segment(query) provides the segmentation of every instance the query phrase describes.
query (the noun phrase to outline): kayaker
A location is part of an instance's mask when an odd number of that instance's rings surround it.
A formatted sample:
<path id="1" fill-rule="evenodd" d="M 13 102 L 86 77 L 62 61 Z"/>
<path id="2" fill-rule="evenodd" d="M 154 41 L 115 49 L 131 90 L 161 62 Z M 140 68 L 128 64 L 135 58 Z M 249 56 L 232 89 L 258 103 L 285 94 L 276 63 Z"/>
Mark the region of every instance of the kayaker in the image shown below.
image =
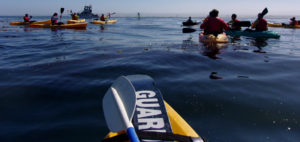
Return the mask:
<path id="1" fill-rule="evenodd" d="M 51 18 L 51 24 L 53 25 L 58 24 L 58 19 L 57 15 L 59 14 L 56 13 L 55 12 Z"/>
<path id="2" fill-rule="evenodd" d="M 241 30 L 241 26 L 236 24 L 240 22 L 240 21 L 241 20 L 237 19 L 237 15 L 236 14 L 232 14 L 231 18 L 233 19 L 227 23 L 230 25 L 231 25 L 231 30 Z"/>
<path id="3" fill-rule="evenodd" d="M 298 22 L 295 17 L 294 17 L 290 19 L 291 21 L 290 20 L 290 25 L 293 26 L 298 25 Z"/>
<path id="4" fill-rule="evenodd" d="M 78 20 L 79 18 L 79 16 L 75 13 L 73 13 L 72 18 L 72 20 Z"/>
<path id="5" fill-rule="evenodd" d="M 31 18 L 33 17 L 31 15 L 30 18 L 28 14 L 24 14 L 26 15 L 22 18 L 25 20 L 23 21 L 29 23 Z"/>
<path id="6" fill-rule="evenodd" d="M 209 16 L 205 19 L 204 20 L 200 27 L 202 29 L 204 29 L 204 34 L 214 34 L 216 36 L 219 34 L 223 33 L 223 30 L 229 30 L 228 24 L 224 22 L 224 20 L 218 17 L 219 11 L 215 9 L 214 8 L 211 12 L 210 10 Z"/>
<path id="7" fill-rule="evenodd" d="M 262 14 L 260 13 L 259 12 L 257 20 L 252 24 L 251 28 L 253 29 L 254 27 L 255 31 L 267 31 L 268 30 L 267 25 L 267 21 L 264 19 Z"/>
<path id="8" fill-rule="evenodd" d="M 187 23 L 194 23 L 191 18 L 190 16 L 186 22 Z"/>
<path id="9" fill-rule="evenodd" d="M 103 13 L 100 18 L 100 21 L 105 21 L 105 17 Z"/>

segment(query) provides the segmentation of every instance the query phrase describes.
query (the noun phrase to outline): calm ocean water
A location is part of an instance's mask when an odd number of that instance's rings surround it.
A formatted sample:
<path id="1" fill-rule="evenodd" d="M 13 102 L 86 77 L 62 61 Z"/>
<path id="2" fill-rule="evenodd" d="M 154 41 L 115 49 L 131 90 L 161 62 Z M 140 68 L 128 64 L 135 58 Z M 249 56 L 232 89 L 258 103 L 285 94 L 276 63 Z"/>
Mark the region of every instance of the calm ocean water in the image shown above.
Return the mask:
<path id="1" fill-rule="evenodd" d="M 19 26 L 10 26 L 8 22 L 17 21 L 22 17 L 0 17 L 0 142 L 60 142 L 71 141 L 100 142 L 108 132 L 102 110 L 102 98 L 108 88 L 119 75 L 146 74 L 152 76 L 167 102 L 202 136 L 212 142 L 296 142 L 300 141 L 300 75 L 300 30 L 276 28 L 268 28 L 272 31 L 280 33 L 281 39 L 256 40 L 251 38 L 243 37 L 239 40 L 232 40 L 220 50 L 203 46 L 198 40 L 199 31 L 189 34 L 182 34 L 180 24 L 186 18 L 143 18 L 139 20 L 135 18 L 117 18 L 117 24 L 101 26 L 89 24 L 87 30 L 64 30 L 36 29 Z M 288 19 L 274 18 L 267 20 L 275 22 L 287 22 Z M 44 20 L 49 17 L 38 17 L 34 20 Z M 202 18 L 194 18 L 200 22 Z M 214 79 L 215 75 L 220 79 Z M 212 72 L 216 74 L 211 77 Z"/>

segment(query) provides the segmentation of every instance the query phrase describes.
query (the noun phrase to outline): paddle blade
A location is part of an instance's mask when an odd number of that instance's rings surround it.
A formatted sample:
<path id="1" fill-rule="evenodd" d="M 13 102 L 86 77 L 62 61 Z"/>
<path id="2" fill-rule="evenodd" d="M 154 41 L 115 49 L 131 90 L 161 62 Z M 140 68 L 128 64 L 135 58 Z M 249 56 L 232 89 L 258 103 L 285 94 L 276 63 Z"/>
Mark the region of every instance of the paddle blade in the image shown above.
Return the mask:
<path id="1" fill-rule="evenodd" d="M 251 25 L 251 22 L 249 21 L 242 21 L 238 22 L 234 22 L 234 26 L 248 27 L 252 26 Z"/>
<path id="2" fill-rule="evenodd" d="M 64 11 L 64 8 L 61 8 L 60 11 L 61 15 Z"/>
<path id="3" fill-rule="evenodd" d="M 136 104 L 136 99 L 135 90 L 131 83 L 126 77 L 122 76 L 121 75 L 114 83 L 111 87 L 106 93 L 103 99 L 103 108 L 105 119 L 109 129 L 113 132 L 117 132 L 122 130 L 127 129 L 127 127 L 128 123 L 131 123 Z M 120 98 L 121 102 L 116 99 L 116 98 Z M 125 121 L 129 121 L 129 122 L 125 122 Z"/>
<path id="4" fill-rule="evenodd" d="M 195 29 L 189 28 L 183 28 L 182 31 L 184 33 L 191 33 L 197 31 Z"/>
<path id="5" fill-rule="evenodd" d="M 268 13 L 268 9 L 266 7 L 262 12 L 263 17 L 264 16 Z"/>

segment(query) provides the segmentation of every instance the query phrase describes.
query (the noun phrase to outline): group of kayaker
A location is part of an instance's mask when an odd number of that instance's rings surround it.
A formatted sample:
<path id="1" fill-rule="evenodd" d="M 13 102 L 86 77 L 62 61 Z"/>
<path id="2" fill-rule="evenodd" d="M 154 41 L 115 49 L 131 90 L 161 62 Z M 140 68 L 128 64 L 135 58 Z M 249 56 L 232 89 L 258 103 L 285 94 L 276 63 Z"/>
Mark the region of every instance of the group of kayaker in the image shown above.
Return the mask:
<path id="1" fill-rule="evenodd" d="M 236 14 L 232 14 L 231 18 L 233 19 L 227 23 L 222 19 L 223 18 L 218 17 L 219 12 L 217 9 L 213 9 L 213 10 L 209 12 L 209 16 L 203 20 L 203 22 L 200 27 L 200 28 L 204 30 L 204 34 L 213 34 L 215 35 L 223 33 L 224 30 L 241 30 L 241 26 L 236 23 L 239 23 L 241 21 L 238 19 Z M 263 18 L 263 14 L 259 13 L 257 18 L 250 27 L 256 31 L 266 31 L 268 30 L 267 25 L 267 21 Z M 231 25 L 231 27 L 228 26 Z"/>

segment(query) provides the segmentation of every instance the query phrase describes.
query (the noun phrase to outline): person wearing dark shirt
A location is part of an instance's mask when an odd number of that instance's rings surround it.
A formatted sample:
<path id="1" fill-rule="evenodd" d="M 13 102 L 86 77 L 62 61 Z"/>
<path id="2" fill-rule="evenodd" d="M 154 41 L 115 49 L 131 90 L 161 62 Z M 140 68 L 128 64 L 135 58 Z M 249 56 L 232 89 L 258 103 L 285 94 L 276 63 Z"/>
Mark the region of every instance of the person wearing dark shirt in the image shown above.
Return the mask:
<path id="1" fill-rule="evenodd" d="M 59 14 L 56 13 L 55 12 L 51 18 L 51 24 L 53 25 L 58 24 L 58 19 L 57 15 Z"/>
<path id="2" fill-rule="evenodd" d="M 210 11 L 209 15 L 203 22 L 200 27 L 202 29 L 204 29 L 204 34 L 213 34 L 215 35 L 223 33 L 223 30 L 229 30 L 229 28 L 227 24 L 227 23 L 224 22 L 224 20 L 218 17 L 219 11 L 215 9 L 211 10 L 213 11 Z"/>

